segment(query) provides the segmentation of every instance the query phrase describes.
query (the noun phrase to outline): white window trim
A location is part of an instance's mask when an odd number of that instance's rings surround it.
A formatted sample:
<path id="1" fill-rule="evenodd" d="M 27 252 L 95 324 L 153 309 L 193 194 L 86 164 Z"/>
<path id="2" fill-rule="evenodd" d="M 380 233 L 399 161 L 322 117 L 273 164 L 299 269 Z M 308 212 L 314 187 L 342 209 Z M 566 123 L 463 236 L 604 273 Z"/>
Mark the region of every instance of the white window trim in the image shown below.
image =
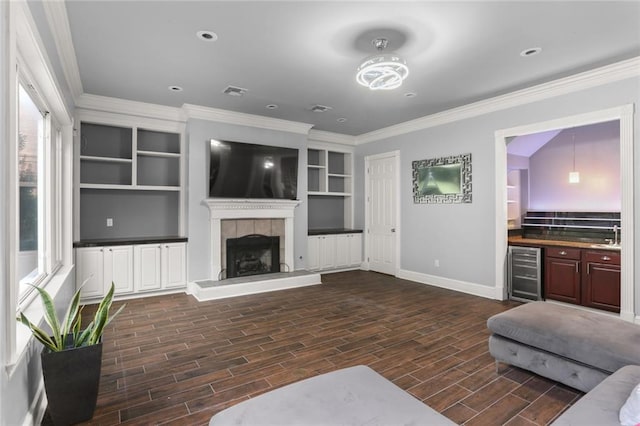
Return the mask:
<path id="1" fill-rule="evenodd" d="M 49 276 L 43 284 L 54 297 L 62 288 L 64 283 L 73 278 L 72 236 L 72 154 L 73 118 L 65 103 L 57 80 L 29 8 L 25 0 L 16 0 L 8 3 L 9 15 L 8 47 L 6 56 L 8 67 L 6 89 L 8 95 L 6 101 L 7 112 L 5 118 L 8 124 L 4 136 L 11 141 L 17 140 L 17 117 L 18 63 L 21 62 L 20 74 L 24 71 L 41 96 L 60 130 L 61 142 L 53 160 L 60 159 L 56 179 L 47 179 L 51 185 L 56 185 L 59 192 L 59 206 L 55 207 L 60 214 L 55 220 L 59 225 L 59 236 L 52 234 L 47 243 L 50 247 L 56 244 L 60 249 L 56 259 L 48 259 Z M 18 304 L 18 284 L 16 278 L 17 230 L 17 209 L 9 209 L 3 222 L 5 233 L 4 257 L 6 268 L 3 272 L 4 287 L 1 312 L 3 317 L 0 323 L 5 344 L 0 352 L 0 363 L 9 375 L 13 373 L 15 365 L 23 359 L 32 340 L 30 331 L 15 320 Z M 17 143 L 11 143 L 7 149 L 6 170 L 9 192 L 6 197 L 9 206 L 15 206 L 17 201 Z M 34 293 L 32 299 L 23 301 L 20 306 L 35 323 L 43 318 L 39 301 L 32 303 L 35 299 Z M 45 220 L 51 220 L 51 215 L 47 212 Z M 56 203 L 48 203 L 53 208 Z"/>

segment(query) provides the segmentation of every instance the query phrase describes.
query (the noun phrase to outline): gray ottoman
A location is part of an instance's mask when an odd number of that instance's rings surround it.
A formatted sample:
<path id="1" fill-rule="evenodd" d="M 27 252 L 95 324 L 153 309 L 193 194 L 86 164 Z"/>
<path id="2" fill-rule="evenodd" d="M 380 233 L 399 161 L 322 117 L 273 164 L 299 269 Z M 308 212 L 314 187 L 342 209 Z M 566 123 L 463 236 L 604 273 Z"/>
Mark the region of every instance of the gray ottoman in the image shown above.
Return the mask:
<path id="1" fill-rule="evenodd" d="M 634 387 L 640 383 L 640 366 L 625 366 L 604 380 L 565 412 L 551 425 L 556 426 L 583 426 L 587 425 L 610 426 L 619 426 L 619 410 L 626 401 Z"/>
<path id="2" fill-rule="evenodd" d="M 520 367 L 586 392 L 590 390 L 612 373 L 627 365 L 640 365 L 640 327 L 617 318 L 583 310 L 544 302 L 534 302 L 522 305 L 489 318 L 487 325 L 493 334 L 489 340 L 489 350 L 496 360 Z"/>
<path id="3" fill-rule="evenodd" d="M 369 426 L 398 425 L 456 425 L 448 419 L 410 395 L 368 367 L 364 366 L 357 366 L 324 374 L 279 388 L 233 406 L 218 413 L 211 418 L 209 426 L 326 426 L 335 425 L 348 426 L 365 425 Z"/>

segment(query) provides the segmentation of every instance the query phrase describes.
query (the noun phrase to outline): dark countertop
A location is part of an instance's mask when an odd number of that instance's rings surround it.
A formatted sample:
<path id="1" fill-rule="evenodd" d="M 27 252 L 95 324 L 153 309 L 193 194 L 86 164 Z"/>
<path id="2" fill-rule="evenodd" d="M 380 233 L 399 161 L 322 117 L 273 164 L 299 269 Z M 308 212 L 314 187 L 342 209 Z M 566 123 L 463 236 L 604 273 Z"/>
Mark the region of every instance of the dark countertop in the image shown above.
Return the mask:
<path id="1" fill-rule="evenodd" d="M 74 248 L 92 247 L 125 245 L 144 244 L 170 243 L 183 242 L 187 242 L 188 238 L 185 237 L 170 236 L 166 237 L 141 237 L 106 239 L 82 240 L 73 243 Z"/>
<path id="2" fill-rule="evenodd" d="M 594 243 L 586 242 L 566 241 L 558 240 L 538 239 L 524 238 L 520 236 L 510 236 L 508 239 L 508 245 L 528 246 L 533 247 L 569 247 L 585 249 L 603 250 L 620 251 L 620 248 L 609 248 L 604 246 L 598 247 L 593 247 Z"/>
<path id="3" fill-rule="evenodd" d="M 327 229 L 308 229 L 308 235 L 310 236 L 323 235 L 338 234 L 359 233 L 364 232 L 360 229 L 337 228 L 329 228 Z"/>

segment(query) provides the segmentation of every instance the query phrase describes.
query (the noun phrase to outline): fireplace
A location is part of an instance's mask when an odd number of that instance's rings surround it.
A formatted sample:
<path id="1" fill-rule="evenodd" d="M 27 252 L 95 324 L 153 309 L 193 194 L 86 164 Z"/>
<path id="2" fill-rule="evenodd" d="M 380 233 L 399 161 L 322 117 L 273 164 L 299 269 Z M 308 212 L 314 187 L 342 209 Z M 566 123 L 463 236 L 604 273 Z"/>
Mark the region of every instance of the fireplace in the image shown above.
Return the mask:
<path id="1" fill-rule="evenodd" d="M 207 199 L 202 202 L 210 209 L 210 247 L 211 259 L 210 280 L 219 281 L 225 276 L 230 277 L 227 271 L 226 248 L 226 240 L 230 238 L 238 238 L 252 234 L 257 234 L 280 237 L 279 244 L 279 257 L 280 263 L 287 272 L 295 271 L 294 248 L 294 209 L 301 202 L 297 200 L 287 200 L 257 199 L 253 200 Z"/>
<path id="2" fill-rule="evenodd" d="M 271 273 L 280 271 L 280 253 L 279 242 L 280 238 L 277 236 L 271 236 L 252 234 L 237 238 L 230 238 L 226 240 L 226 274 L 227 278 Z"/>

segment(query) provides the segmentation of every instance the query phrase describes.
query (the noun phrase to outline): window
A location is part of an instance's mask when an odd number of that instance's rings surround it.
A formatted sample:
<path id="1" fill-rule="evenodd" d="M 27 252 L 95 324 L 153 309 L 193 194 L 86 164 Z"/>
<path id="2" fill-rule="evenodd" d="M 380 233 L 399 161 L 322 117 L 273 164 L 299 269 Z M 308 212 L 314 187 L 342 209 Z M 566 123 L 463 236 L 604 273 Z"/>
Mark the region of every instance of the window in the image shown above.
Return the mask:
<path id="1" fill-rule="evenodd" d="M 17 227 L 18 240 L 17 245 L 17 279 L 19 283 L 19 303 L 24 302 L 33 290 L 32 285 L 39 285 L 56 270 L 60 263 L 61 248 L 60 243 L 60 210 L 61 206 L 60 195 L 60 153 L 61 135 L 59 129 L 54 128 L 52 120 L 36 90 L 32 85 L 21 82 L 18 86 L 17 130 L 18 150 L 17 180 L 18 184 Z"/>

